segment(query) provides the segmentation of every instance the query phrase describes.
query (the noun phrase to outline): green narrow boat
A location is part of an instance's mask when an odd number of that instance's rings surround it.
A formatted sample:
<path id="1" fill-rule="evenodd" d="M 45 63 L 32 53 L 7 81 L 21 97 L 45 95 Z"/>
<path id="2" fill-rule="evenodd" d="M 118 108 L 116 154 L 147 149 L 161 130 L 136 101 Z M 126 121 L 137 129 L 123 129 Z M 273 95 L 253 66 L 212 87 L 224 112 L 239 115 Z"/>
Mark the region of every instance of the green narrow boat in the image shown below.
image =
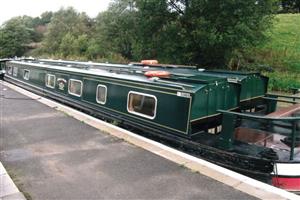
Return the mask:
<path id="1" fill-rule="evenodd" d="M 212 71 L 186 66 L 134 63 L 127 65 L 41 59 L 16 59 L 14 60 L 2 60 L 1 66 L 5 68 L 4 80 L 39 94 L 56 100 L 72 106 L 97 117 L 117 122 L 123 126 L 134 128 L 139 132 L 147 133 L 154 139 L 159 139 L 170 145 L 179 147 L 200 157 L 220 165 L 251 176 L 271 182 L 275 185 L 291 191 L 300 191 L 300 185 L 296 184 L 300 179 L 300 170 L 294 170 L 300 167 L 300 149 L 299 116 L 300 110 L 299 97 L 291 96 L 284 96 L 285 100 L 280 100 L 280 96 L 267 94 L 268 78 L 258 73 L 233 72 L 229 71 Z M 282 101 L 293 104 L 291 107 L 276 110 L 277 101 Z"/>

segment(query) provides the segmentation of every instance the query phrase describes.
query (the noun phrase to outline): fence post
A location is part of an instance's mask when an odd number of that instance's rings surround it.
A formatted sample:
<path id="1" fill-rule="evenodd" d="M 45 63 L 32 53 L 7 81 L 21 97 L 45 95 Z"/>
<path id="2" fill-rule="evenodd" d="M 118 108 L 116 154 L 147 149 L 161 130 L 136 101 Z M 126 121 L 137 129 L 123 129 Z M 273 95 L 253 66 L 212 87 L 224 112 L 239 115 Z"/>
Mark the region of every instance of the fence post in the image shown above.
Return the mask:
<path id="1" fill-rule="evenodd" d="M 294 96 L 295 96 L 299 91 L 300 93 L 300 89 L 298 88 L 289 88 L 291 89 Z M 293 100 L 294 101 L 296 101 L 296 98 L 294 97 Z"/>
<path id="2" fill-rule="evenodd" d="M 296 121 L 292 121 L 292 128 L 291 143 L 291 147 L 290 156 L 290 160 L 293 160 L 294 156 L 295 141 L 296 139 Z"/>

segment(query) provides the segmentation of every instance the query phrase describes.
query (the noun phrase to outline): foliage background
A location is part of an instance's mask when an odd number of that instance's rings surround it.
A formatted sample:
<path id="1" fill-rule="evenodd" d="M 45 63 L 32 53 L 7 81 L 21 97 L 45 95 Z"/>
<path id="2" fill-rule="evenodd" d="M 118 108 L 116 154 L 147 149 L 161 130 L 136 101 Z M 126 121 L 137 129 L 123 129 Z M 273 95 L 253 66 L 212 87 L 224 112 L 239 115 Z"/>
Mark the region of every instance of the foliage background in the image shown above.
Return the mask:
<path id="1" fill-rule="evenodd" d="M 300 11 L 300 0 L 217 0 L 213 1 L 199 0 L 114 0 L 107 11 L 102 12 L 95 18 L 90 18 L 84 13 L 80 13 L 72 8 L 63 8 L 56 12 L 46 12 L 35 18 L 24 16 L 15 17 L 4 23 L 0 28 L 0 57 L 28 56 L 78 60 L 91 60 L 105 62 L 126 63 L 130 61 L 138 61 L 142 59 L 156 59 L 163 63 L 189 64 L 207 68 L 220 68 L 236 70 L 260 71 L 271 77 L 270 88 L 274 90 L 284 90 L 289 87 L 300 87 L 300 14 L 284 14 L 276 15 L 276 13 L 296 13 Z"/>

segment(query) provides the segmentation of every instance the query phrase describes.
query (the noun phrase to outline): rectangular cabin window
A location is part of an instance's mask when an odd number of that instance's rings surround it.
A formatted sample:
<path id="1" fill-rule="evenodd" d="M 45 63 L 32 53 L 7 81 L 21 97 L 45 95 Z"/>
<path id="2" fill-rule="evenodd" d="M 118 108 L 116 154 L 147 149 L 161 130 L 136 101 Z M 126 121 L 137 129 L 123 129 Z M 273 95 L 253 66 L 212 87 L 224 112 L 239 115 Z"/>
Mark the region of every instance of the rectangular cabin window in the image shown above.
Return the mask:
<path id="1" fill-rule="evenodd" d="M 96 99 L 97 103 L 104 104 L 106 103 L 107 93 L 107 87 L 104 85 L 98 85 L 97 88 L 96 95 Z"/>
<path id="2" fill-rule="evenodd" d="M 144 117 L 151 119 L 154 119 L 156 115 L 157 99 L 155 96 L 147 94 L 135 92 L 129 92 L 128 96 L 127 105 L 127 109 L 129 113 L 131 113 Z"/>
<path id="3" fill-rule="evenodd" d="M 82 81 L 78 80 L 70 79 L 69 81 L 69 85 L 68 89 L 69 94 L 80 97 L 82 94 Z"/>
<path id="4" fill-rule="evenodd" d="M 10 75 L 12 75 L 13 68 L 10 66 L 8 66 L 7 69 L 7 73 Z"/>
<path id="5" fill-rule="evenodd" d="M 30 72 L 29 70 L 24 70 L 23 78 L 26 80 L 29 80 Z"/>
<path id="6" fill-rule="evenodd" d="M 17 77 L 18 72 L 18 68 L 17 67 L 13 67 L 13 76 Z"/>
<path id="7" fill-rule="evenodd" d="M 55 88 L 55 75 L 47 74 L 46 77 L 46 86 L 50 88 Z"/>

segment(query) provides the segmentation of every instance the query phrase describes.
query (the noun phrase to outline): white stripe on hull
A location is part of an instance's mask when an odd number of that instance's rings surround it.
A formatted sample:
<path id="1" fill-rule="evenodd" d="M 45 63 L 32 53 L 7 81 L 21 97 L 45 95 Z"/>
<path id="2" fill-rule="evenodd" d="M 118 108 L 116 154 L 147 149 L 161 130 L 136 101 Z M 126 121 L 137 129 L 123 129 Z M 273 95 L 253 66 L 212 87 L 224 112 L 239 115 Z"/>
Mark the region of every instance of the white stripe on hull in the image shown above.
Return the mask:
<path id="1" fill-rule="evenodd" d="M 299 177 L 300 177 L 300 163 L 275 163 L 274 168 L 274 172 L 273 170 L 272 175 L 286 176 Z"/>

